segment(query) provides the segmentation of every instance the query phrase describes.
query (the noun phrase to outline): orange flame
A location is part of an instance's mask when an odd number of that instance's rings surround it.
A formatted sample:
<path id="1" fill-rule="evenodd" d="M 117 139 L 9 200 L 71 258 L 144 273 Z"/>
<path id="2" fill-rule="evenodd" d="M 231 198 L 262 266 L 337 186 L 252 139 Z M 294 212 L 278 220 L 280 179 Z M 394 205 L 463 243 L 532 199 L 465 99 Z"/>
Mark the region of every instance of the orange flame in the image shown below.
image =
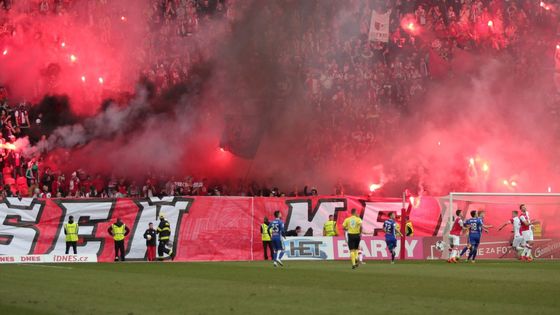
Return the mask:
<path id="1" fill-rule="evenodd" d="M 0 143 L 0 149 L 12 150 L 16 150 L 16 146 L 12 143 L 6 143 L 4 144 Z"/>
<path id="2" fill-rule="evenodd" d="M 413 208 L 418 208 L 421 202 L 421 196 L 416 197 L 412 196 L 409 199 L 411 204 Z"/>

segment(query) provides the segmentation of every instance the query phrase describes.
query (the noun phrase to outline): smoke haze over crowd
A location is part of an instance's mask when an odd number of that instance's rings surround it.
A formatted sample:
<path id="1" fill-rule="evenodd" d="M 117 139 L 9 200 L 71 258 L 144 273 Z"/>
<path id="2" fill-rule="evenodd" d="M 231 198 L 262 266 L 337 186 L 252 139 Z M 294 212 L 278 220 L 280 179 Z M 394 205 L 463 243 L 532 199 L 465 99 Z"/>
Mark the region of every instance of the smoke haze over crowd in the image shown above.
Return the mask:
<path id="1" fill-rule="evenodd" d="M 148 173 L 179 177 L 190 175 L 229 180 L 259 181 L 289 190 L 295 185 L 311 185 L 328 195 L 337 182 L 364 192 L 373 183 L 384 185 L 382 193 L 397 196 L 405 189 L 433 195 L 457 191 L 546 191 L 548 187 L 560 187 L 559 172 L 557 97 L 553 79 L 556 39 L 547 27 L 535 27 L 531 33 L 523 33 L 514 48 L 497 50 L 463 47 L 454 51 L 454 57 L 440 63 L 448 67 L 446 75 L 434 76 L 436 34 L 426 28 L 417 38 L 417 48 L 392 49 L 391 54 L 376 51 L 367 65 L 387 64 L 387 69 L 412 57 L 416 67 L 425 62 L 432 72 L 421 86 L 423 92 L 410 97 L 408 101 L 370 104 L 363 94 L 346 92 L 368 88 L 353 87 L 352 79 L 367 62 L 355 62 L 353 47 L 362 52 L 363 29 L 369 29 L 371 9 L 386 10 L 378 1 L 228 1 L 222 16 L 205 16 L 191 35 L 168 38 L 158 35 L 165 28 L 181 30 L 181 21 L 155 24 L 147 17 L 153 9 L 150 1 L 123 0 L 111 5 L 93 5 L 91 1 L 73 1 L 74 13 L 31 16 L 20 12 L 36 1 L 16 1 L 12 10 L 3 14 L 22 26 L 0 40 L 0 48 L 8 53 L 0 57 L 0 85 L 8 86 L 12 102 L 30 101 L 44 112 L 62 100 L 51 95 L 68 95 L 68 108 L 61 108 L 70 119 L 45 118 L 35 134 L 17 144 L 27 156 L 47 151 L 50 166 L 67 171 L 77 169 L 133 177 Z M 162 85 L 157 80 L 159 67 L 182 69 L 187 75 Z M 373 133 L 368 145 L 349 145 L 354 128 L 357 134 Z M 378 94 L 401 88 L 382 81 Z M 330 72 L 343 73 L 327 89 Z M 315 92 L 309 83 L 314 80 L 328 92 Z M 351 121 L 369 116 L 365 124 L 358 126 Z M 210 1 L 217 11 L 223 2 Z M 104 27 L 111 28 L 111 37 L 106 37 Z"/>

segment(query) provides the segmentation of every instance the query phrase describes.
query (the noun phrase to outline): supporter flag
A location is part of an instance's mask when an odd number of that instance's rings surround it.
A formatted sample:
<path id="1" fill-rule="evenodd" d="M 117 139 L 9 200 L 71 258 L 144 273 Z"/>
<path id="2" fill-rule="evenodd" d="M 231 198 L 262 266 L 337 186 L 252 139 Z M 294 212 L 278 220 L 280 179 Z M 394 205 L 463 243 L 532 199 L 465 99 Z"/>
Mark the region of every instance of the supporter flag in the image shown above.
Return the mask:
<path id="1" fill-rule="evenodd" d="M 369 36 L 369 40 L 371 41 L 388 42 L 389 38 L 389 30 L 390 18 L 391 10 L 390 10 L 383 14 L 379 13 L 372 9 L 372 15 L 370 25 Z"/>
<path id="2" fill-rule="evenodd" d="M 445 77 L 449 71 L 449 63 L 439 55 L 438 51 L 434 49 L 430 49 L 429 56 L 429 61 L 428 65 L 430 76 L 435 79 L 437 79 Z"/>
<path id="3" fill-rule="evenodd" d="M 225 118 L 225 124 L 220 143 L 220 147 L 233 154 L 241 157 L 251 159 L 256 155 L 260 143 L 262 132 L 262 128 L 261 119 L 254 115 L 227 115 Z"/>

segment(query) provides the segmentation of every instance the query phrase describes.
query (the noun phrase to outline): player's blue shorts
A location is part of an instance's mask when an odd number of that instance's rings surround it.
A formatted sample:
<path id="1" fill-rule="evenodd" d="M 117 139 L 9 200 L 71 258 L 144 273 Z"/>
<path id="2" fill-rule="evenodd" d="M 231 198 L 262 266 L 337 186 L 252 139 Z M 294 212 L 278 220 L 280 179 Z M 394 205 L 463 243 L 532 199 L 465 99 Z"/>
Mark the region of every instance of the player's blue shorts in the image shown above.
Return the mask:
<path id="1" fill-rule="evenodd" d="M 393 250 L 397 245 L 397 241 L 395 237 L 386 237 L 386 243 L 389 250 Z"/>
<path id="2" fill-rule="evenodd" d="M 479 245 L 481 236 L 479 235 L 481 234 L 473 234 L 475 235 L 470 234 L 469 237 L 469 244 L 473 245 L 471 246 L 475 246 Z"/>
<path id="3" fill-rule="evenodd" d="M 284 249 L 283 244 L 283 242 L 281 238 L 272 238 L 271 241 L 272 246 L 273 250 L 277 251 L 278 250 L 282 250 Z"/>

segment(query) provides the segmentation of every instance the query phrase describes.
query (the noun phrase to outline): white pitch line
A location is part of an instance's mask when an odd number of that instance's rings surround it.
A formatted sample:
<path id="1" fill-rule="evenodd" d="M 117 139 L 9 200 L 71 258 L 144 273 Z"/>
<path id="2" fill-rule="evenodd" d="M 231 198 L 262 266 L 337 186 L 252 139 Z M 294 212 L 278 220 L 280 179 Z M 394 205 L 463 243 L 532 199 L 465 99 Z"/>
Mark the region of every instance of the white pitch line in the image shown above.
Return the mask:
<path id="1" fill-rule="evenodd" d="M 38 264 L 16 264 L 19 266 L 27 266 L 38 267 L 49 268 L 62 269 L 69 270 L 73 270 L 73 268 L 71 267 L 57 266 L 53 266 Z"/>

